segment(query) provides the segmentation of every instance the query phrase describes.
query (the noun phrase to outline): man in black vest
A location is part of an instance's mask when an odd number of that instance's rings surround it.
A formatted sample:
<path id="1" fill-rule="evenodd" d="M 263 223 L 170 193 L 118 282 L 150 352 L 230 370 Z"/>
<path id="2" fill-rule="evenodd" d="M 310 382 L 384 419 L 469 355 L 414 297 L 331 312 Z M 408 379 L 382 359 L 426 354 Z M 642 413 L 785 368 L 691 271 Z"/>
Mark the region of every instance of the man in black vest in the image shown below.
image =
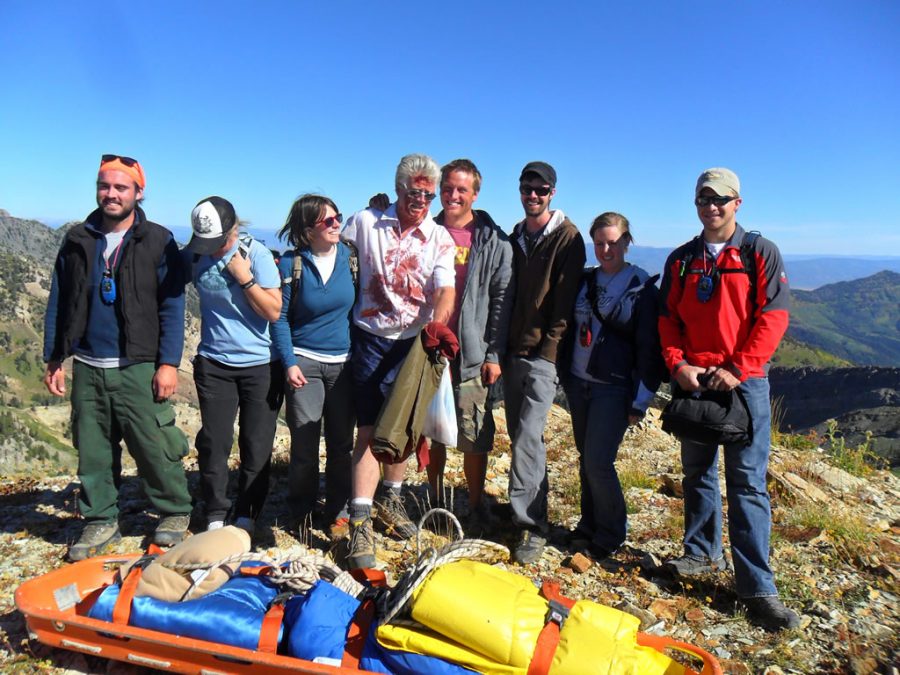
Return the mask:
<path id="1" fill-rule="evenodd" d="M 99 208 L 67 233 L 56 259 L 45 321 L 44 359 L 47 365 L 43 381 L 52 395 L 63 396 L 66 390 L 63 360 L 74 355 L 72 393 L 72 437 L 79 456 L 78 473 L 81 485 L 78 507 L 87 524 L 79 539 L 68 551 L 70 561 L 95 555 L 120 538 L 117 501 L 121 477 L 121 441 L 125 441 L 138 469 L 144 492 L 161 516 L 152 540 L 161 547 L 181 542 L 187 532 L 192 504 L 181 459 L 189 451 L 186 437 L 175 425 L 174 411 L 168 400 L 175 392 L 184 339 L 184 296 L 178 249 L 170 231 L 147 220 L 140 206 L 146 179 L 139 163 L 130 157 L 103 154 L 98 172 L 96 197 Z"/>

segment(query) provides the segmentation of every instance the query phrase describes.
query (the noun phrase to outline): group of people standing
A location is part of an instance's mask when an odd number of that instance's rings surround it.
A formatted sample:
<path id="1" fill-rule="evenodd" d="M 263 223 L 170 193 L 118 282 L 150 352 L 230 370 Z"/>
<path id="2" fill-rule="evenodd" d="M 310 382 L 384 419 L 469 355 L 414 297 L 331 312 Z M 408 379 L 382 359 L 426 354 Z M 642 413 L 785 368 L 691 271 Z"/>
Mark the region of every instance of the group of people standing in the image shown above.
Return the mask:
<path id="1" fill-rule="evenodd" d="M 753 238 L 754 269 L 740 269 L 744 232 L 735 221 L 741 198 L 737 175 L 726 169 L 709 169 L 698 178 L 694 199 L 704 232 L 669 256 L 659 292 L 653 277 L 624 259 L 633 238 L 627 217 L 609 211 L 598 216 L 589 228 L 598 266 L 587 268 L 583 236 L 561 210 L 549 208 L 558 184 L 555 169 L 545 162 L 529 162 L 518 177 L 524 217 L 507 236 L 486 212 L 474 209 L 483 178 L 471 160 L 457 159 L 441 168 L 427 155 L 403 156 L 395 173 L 396 200 L 359 211 L 347 220 L 328 196 L 304 195 L 295 201 L 280 235 L 293 247 L 276 263 L 268 249 L 243 233 L 233 205 L 220 197 L 205 198 L 192 211 L 193 238 L 181 252 L 167 230 L 147 220 L 140 206 L 146 181 L 139 163 L 125 156 L 103 155 L 97 181 L 97 210 L 68 232 L 57 257 L 45 326 L 46 385 L 52 394 L 66 391 L 62 360 L 73 355 L 73 439 L 79 454 L 80 510 L 87 522 L 80 539 L 68 549 L 71 560 L 88 557 L 119 538 L 116 505 L 123 439 L 134 457 L 145 492 L 161 516 L 152 540 L 168 546 L 186 536 L 192 506 L 181 461 L 188 448 L 169 404 L 183 347 L 184 286 L 193 282 L 201 299 L 201 340 L 193 366 L 203 425 L 196 439 L 206 524 L 212 530 L 230 522 L 251 532 L 266 497 L 277 414 L 284 399 L 291 438 L 289 489 L 291 527 L 298 528 L 320 516 L 334 538 L 349 533 L 349 567 L 375 565 L 375 521 L 402 538 L 416 533 L 401 492 L 406 466 L 373 451 L 375 425 L 406 357 L 428 324 L 442 324 L 458 337 L 460 353 L 449 363 L 468 493 L 467 531 L 482 531 L 494 519 L 483 494 L 488 458 L 495 437 L 491 407 L 501 383 L 512 450 L 509 485 L 512 525 L 519 531 L 512 557 L 522 565 L 539 559 L 548 540 L 548 474 L 543 432 L 559 383 L 566 392 L 580 461 L 581 519 L 569 536 L 569 544 L 599 559 L 614 555 L 627 539 L 625 499 L 614 466 L 627 426 L 639 422 L 664 378 L 687 391 L 742 389 L 754 418 L 751 445 L 724 448 L 730 531 L 736 584 L 751 616 L 770 630 L 796 626 L 798 617 L 779 602 L 768 562 L 770 516 L 765 474 L 769 448 L 767 363 L 787 327 L 788 286 L 778 249 L 763 237 Z M 682 578 L 724 570 L 716 447 L 684 441 L 685 553 L 666 566 Z M 434 503 L 442 504 L 446 447 L 434 443 L 427 473 Z M 228 500 L 228 461 L 238 414 L 240 462 L 237 499 Z M 317 515 L 319 439 L 324 430 L 326 449 L 325 512 Z M 439 193 L 442 210 L 433 219 L 429 206 Z"/>

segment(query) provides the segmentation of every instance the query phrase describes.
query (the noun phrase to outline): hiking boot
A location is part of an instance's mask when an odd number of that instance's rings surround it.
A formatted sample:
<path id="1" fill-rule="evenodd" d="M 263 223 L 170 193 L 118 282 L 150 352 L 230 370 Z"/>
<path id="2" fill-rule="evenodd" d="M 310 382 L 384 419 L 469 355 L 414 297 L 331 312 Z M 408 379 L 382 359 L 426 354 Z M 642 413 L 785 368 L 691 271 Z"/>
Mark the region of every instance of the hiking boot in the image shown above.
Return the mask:
<path id="1" fill-rule="evenodd" d="M 530 564 L 539 560 L 542 555 L 544 547 L 547 542 L 546 538 L 530 530 L 523 530 L 520 535 L 520 539 L 513 552 L 513 560 L 520 564 Z"/>
<path id="2" fill-rule="evenodd" d="M 727 570 L 727 563 L 723 556 L 715 560 L 705 559 L 701 559 L 685 555 L 668 561 L 663 564 L 663 568 L 671 573 L 674 577 L 685 578 L 693 578 L 709 574 L 721 572 Z"/>
<path id="3" fill-rule="evenodd" d="M 328 533 L 332 542 L 345 538 L 349 533 L 350 525 L 350 521 L 348 517 L 338 516 L 328 528 Z"/>
<path id="4" fill-rule="evenodd" d="M 350 540 L 347 561 L 349 569 L 370 568 L 375 567 L 375 543 L 372 519 L 367 516 L 359 518 L 350 518 L 349 523 Z"/>
<path id="5" fill-rule="evenodd" d="M 162 517 L 153 535 L 152 542 L 158 546 L 165 547 L 173 546 L 184 540 L 187 534 L 190 518 L 190 514 L 182 514 L 178 515 L 171 515 Z"/>
<path id="6" fill-rule="evenodd" d="M 381 526 L 385 527 L 385 533 L 403 539 L 407 539 L 416 535 L 418 530 L 417 526 L 408 516 L 402 497 L 395 491 L 389 489 L 375 499 L 375 505 L 377 509 L 376 518 Z"/>
<path id="7" fill-rule="evenodd" d="M 791 629 L 799 627 L 800 619 L 798 615 L 783 604 L 777 596 L 763 596 L 759 597 L 742 598 L 742 602 L 746 609 L 750 622 L 770 632 L 776 632 L 786 629 Z"/>
<path id="8" fill-rule="evenodd" d="M 82 560 L 97 555 L 110 545 L 121 540 L 121 535 L 117 522 L 90 522 L 84 528 L 77 542 L 69 547 L 67 554 L 68 560 L 73 562 Z"/>
<path id="9" fill-rule="evenodd" d="M 577 527 L 565 533 L 563 539 L 563 543 L 569 550 L 576 551 L 582 551 L 592 545 L 592 535 L 583 529 Z"/>

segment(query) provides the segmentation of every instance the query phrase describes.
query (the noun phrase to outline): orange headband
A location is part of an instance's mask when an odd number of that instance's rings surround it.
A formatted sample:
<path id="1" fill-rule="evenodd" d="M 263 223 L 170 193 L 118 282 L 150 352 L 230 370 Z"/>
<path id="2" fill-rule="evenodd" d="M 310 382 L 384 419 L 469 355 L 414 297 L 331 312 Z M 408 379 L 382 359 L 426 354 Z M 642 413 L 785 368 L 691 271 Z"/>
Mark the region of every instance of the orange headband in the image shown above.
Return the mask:
<path id="1" fill-rule="evenodd" d="M 130 176 L 142 191 L 145 187 L 146 181 L 143 169 L 137 161 L 129 157 L 114 155 L 103 155 L 101 161 L 98 173 L 109 170 L 120 171 Z"/>

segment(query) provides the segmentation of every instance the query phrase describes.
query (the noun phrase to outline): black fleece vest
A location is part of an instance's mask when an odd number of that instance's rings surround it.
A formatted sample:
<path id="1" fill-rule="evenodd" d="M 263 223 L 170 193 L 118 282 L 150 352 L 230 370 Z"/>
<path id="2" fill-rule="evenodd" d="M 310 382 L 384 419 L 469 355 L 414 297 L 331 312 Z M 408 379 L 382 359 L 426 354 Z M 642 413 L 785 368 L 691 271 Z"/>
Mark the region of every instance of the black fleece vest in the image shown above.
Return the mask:
<path id="1" fill-rule="evenodd" d="M 122 251 L 121 260 L 115 272 L 117 291 L 115 304 L 117 317 L 125 337 L 125 354 L 130 360 L 143 362 L 156 360 L 159 346 L 159 289 L 157 269 L 170 237 L 169 231 L 157 224 L 145 219 L 141 210 L 137 209 L 139 222 L 133 224 L 131 234 Z M 72 354 L 73 343 L 84 334 L 87 323 L 89 303 L 88 293 L 96 259 L 97 236 L 88 231 L 83 222 L 68 233 L 59 253 L 63 261 L 63 277 L 58 280 L 60 292 L 57 320 L 56 340 L 51 360 L 61 360 Z M 95 211 L 88 218 L 87 222 L 98 222 L 99 213 Z"/>

